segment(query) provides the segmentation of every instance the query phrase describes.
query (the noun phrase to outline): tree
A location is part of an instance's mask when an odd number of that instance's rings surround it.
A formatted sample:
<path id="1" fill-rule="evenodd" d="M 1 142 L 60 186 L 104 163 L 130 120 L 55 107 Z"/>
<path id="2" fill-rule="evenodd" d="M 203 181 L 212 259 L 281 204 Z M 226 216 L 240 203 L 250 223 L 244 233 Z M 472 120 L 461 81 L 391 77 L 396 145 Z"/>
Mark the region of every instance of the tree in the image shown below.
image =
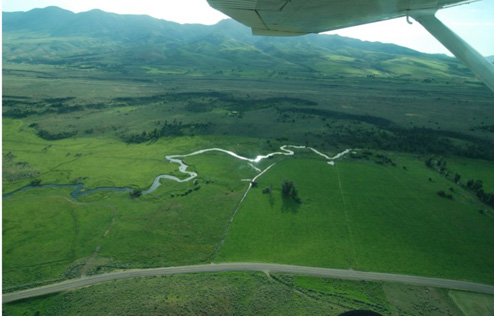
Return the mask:
<path id="1" fill-rule="evenodd" d="M 457 173 L 456 173 L 454 178 L 454 182 L 456 183 L 460 183 L 459 182 L 461 178 L 461 175 Z"/>
<path id="2" fill-rule="evenodd" d="M 448 194 L 443 191 L 438 191 L 437 194 L 441 197 L 446 198 L 452 200 L 453 200 L 453 196 L 450 194 Z"/>
<path id="3" fill-rule="evenodd" d="M 433 166 L 433 162 L 432 158 L 430 158 L 426 160 L 425 163 L 427 167 L 432 168 Z"/>
<path id="4" fill-rule="evenodd" d="M 482 190 L 483 188 L 483 181 L 481 180 L 474 180 L 472 184 L 472 187 L 471 187 L 474 192 L 477 192 Z"/>
<path id="5" fill-rule="evenodd" d="M 141 196 L 142 194 L 142 190 L 136 189 L 134 190 L 131 192 L 130 191 L 130 196 L 133 198 L 137 198 Z"/>
<path id="6" fill-rule="evenodd" d="M 301 199 L 298 196 L 298 192 L 294 184 L 291 180 L 284 180 L 282 183 L 282 194 L 284 198 L 289 198 L 296 202 L 297 203 L 301 203 Z"/>
<path id="7" fill-rule="evenodd" d="M 40 186 L 42 181 L 40 180 L 42 179 L 35 179 L 31 181 L 30 184 L 32 186 Z"/>

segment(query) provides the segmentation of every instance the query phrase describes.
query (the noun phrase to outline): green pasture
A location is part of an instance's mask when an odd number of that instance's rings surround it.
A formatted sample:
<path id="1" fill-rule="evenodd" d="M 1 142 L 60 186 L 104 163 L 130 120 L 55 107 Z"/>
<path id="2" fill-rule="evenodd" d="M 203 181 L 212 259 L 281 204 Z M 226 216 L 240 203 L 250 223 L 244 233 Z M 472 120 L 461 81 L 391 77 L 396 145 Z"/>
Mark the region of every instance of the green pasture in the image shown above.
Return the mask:
<path id="1" fill-rule="evenodd" d="M 483 184 L 484 191 L 490 193 L 494 193 L 494 164 L 492 161 L 480 160 L 473 160 L 473 159 L 454 157 L 456 158 L 447 158 L 447 167 L 453 175 L 457 173 L 461 175 L 460 183 L 466 184 L 470 179 L 477 180 L 482 180 Z"/>
<path id="2" fill-rule="evenodd" d="M 228 222 L 235 207 L 241 196 L 240 188 L 234 191 L 213 183 L 207 184 L 200 182 L 200 189 L 181 197 L 188 189 L 175 187 L 173 191 L 166 192 L 166 188 L 160 189 L 152 195 L 156 198 L 146 197 L 132 200 L 116 195 L 106 200 L 118 209 L 117 221 L 108 237 L 101 246 L 100 258 L 110 258 L 115 262 L 115 266 L 103 267 L 111 270 L 116 267 L 137 268 L 168 266 L 173 266 L 211 262 L 218 244 L 223 237 Z"/>
<path id="3" fill-rule="evenodd" d="M 468 292 L 454 291 L 450 291 L 449 295 L 459 308 L 464 314 L 466 316 L 487 316 L 492 315 L 494 309 L 494 296 L 492 295 L 472 293 Z"/>
<path id="4" fill-rule="evenodd" d="M 19 192 L 4 199 L 4 288 L 9 289 L 33 285 L 40 282 L 75 277 L 84 272 L 90 274 L 122 268 L 169 266 L 212 262 L 217 247 L 223 238 L 229 221 L 249 183 L 241 179 L 250 179 L 258 173 L 249 163 L 221 152 L 210 152 L 184 158 L 190 170 L 199 174 L 195 180 L 184 183 L 162 180 L 162 185 L 151 194 L 133 200 L 129 194 L 105 191 L 88 194 L 76 200 L 72 200 L 69 195 L 72 188 L 37 188 Z M 63 184 L 76 182 L 69 180 L 78 175 L 87 188 L 114 186 L 131 186 L 147 189 L 158 173 L 166 173 L 185 178 L 178 170 L 178 165 L 170 163 L 163 158 L 167 154 L 187 154 L 202 148 L 219 147 L 228 149 L 250 158 L 267 152 L 259 152 L 258 140 L 225 137 L 211 138 L 179 138 L 164 140 L 151 144 L 129 145 L 102 138 L 86 139 L 69 139 L 58 141 L 44 141 L 24 130 L 18 121 L 6 120 L 4 150 L 15 155 L 14 161 L 24 161 L 42 173 L 37 178 L 44 183 Z M 75 251 L 72 241 L 78 233 L 83 237 L 77 239 L 92 238 L 85 251 Z M 4 191 L 10 192 L 33 180 L 28 178 L 13 182 L 4 181 Z M 79 225 L 79 209 L 89 212 L 92 222 L 84 223 L 88 227 Z M 53 250 L 58 254 L 53 260 L 47 261 L 44 254 L 49 251 L 52 244 L 60 239 L 64 241 L 57 244 Z M 20 225 L 34 213 L 37 220 L 30 223 L 46 230 L 37 231 L 30 226 L 24 227 Z M 141 179 L 145 185 L 138 186 L 126 179 L 127 174 L 132 179 Z M 30 253 L 13 251 L 20 242 Z M 89 266 L 85 266 L 97 246 L 99 251 Z M 265 168 L 279 157 L 256 165 L 260 168 Z M 42 238 L 25 238 L 25 232 L 31 231 Z M 134 165 L 118 165 L 118 161 L 134 161 Z M 64 229 L 55 230 L 59 226 Z"/>
<path id="5" fill-rule="evenodd" d="M 345 215 L 339 211 L 343 208 L 341 197 L 338 190 L 338 182 L 331 181 L 332 177 L 336 177 L 336 170 L 321 159 L 292 159 L 288 158 L 273 167 L 265 174 L 257 180 L 260 186 L 252 189 L 239 210 L 224 244 L 218 255 L 218 261 L 251 261 L 302 264 L 309 262 L 316 266 L 352 267 L 353 261 L 348 230 L 345 224 Z M 302 200 L 301 205 L 289 200 L 285 201 L 281 198 L 280 187 L 283 179 L 293 180 Z M 262 189 L 273 187 L 272 194 L 263 194 Z M 311 192 L 319 191 L 320 197 L 314 196 Z M 318 243 L 326 243 L 326 247 L 321 249 Z M 298 173 L 300 177 L 293 177 Z M 324 250 L 324 254 L 319 253 Z"/>
<path id="6" fill-rule="evenodd" d="M 93 70 L 77 70 L 69 67 L 45 65 L 12 64 L 3 62 L 3 95 L 26 96 L 32 99 L 56 98 L 69 97 L 77 97 L 78 102 L 90 103 L 106 102 L 112 98 L 128 96 L 129 95 L 141 96 L 158 93 L 159 87 L 129 80 L 125 80 L 120 73 L 106 73 Z"/>
<path id="7" fill-rule="evenodd" d="M 288 284 L 292 284 L 297 287 L 306 291 L 312 291 L 319 294 L 326 293 L 331 293 L 335 302 L 345 305 L 350 303 L 346 300 L 349 296 L 364 305 L 360 308 L 378 311 L 384 310 L 390 308 L 390 305 L 383 290 L 382 282 L 375 282 L 363 281 L 359 282 L 346 280 L 322 278 L 309 276 L 297 275 L 290 278 L 284 278 L 283 275 L 278 276 L 283 280 L 283 278 Z"/>
<path id="8" fill-rule="evenodd" d="M 33 168 L 40 172 L 39 179 L 44 183 L 68 184 L 72 183 L 83 182 L 86 189 L 107 186 L 147 188 L 159 173 L 172 173 L 177 167 L 169 163 L 164 156 L 181 145 L 178 143 L 149 146 L 143 145 L 128 145 L 120 141 L 107 138 L 91 138 L 67 139 L 56 141 L 46 141 L 36 136 L 29 128 L 25 127 L 18 121 L 4 120 L 3 131 L 3 153 L 12 152 L 17 162 L 26 162 Z M 7 193 L 27 184 L 33 179 L 20 179 L 22 180 L 4 183 L 3 192 Z"/>
<path id="9" fill-rule="evenodd" d="M 217 257 L 218 262 L 250 261 L 283 263 L 411 274 L 469 280 L 490 283 L 494 282 L 491 267 L 494 261 L 493 252 L 493 222 L 491 217 L 478 213 L 478 205 L 469 198 L 467 193 L 457 186 L 452 194 L 454 201 L 438 196 L 437 191 L 448 191 L 452 183 L 428 168 L 419 160 L 402 156 L 391 156 L 398 166 L 378 165 L 371 161 L 339 160 L 333 168 L 323 161 L 304 159 L 286 159 L 275 166 L 259 179 L 259 189 L 252 189 L 240 208 L 224 244 Z M 284 178 L 295 182 L 302 204 L 297 204 L 281 197 L 280 185 Z M 273 185 L 272 194 L 263 194 L 262 189 Z"/>
<path id="10" fill-rule="evenodd" d="M 85 184 L 85 189 L 101 187 L 133 187 L 145 190 L 151 185 L 155 177 L 160 174 L 171 174 L 181 178 L 187 177 L 178 171 L 178 165 L 171 163 L 165 159 L 165 155 L 187 154 L 203 148 L 221 147 L 227 149 L 236 150 L 250 158 L 259 154 L 259 142 L 255 140 L 246 138 L 216 137 L 190 137 L 161 139 L 155 143 L 125 144 L 119 140 L 106 137 L 84 137 L 75 139 L 71 138 L 55 141 L 47 141 L 36 136 L 31 128 L 25 126 L 23 122 L 18 120 L 4 119 L 3 128 L 3 155 L 10 154 L 14 156 L 14 163 L 26 162 L 31 169 L 40 173 L 36 178 L 41 180 L 41 184 L 69 184 L 81 182 Z M 16 180 L 15 169 L 10 176 L 15 180 L 9 181 L 4 181 L 3 193 L 9 193 L 30 183 L 34 178 L 21 176 Z M 245 163 L 220 152 L 221 159 L 208 159 L 208 161 L 217 165 L 216 171 L 222 167 L 223 158 L 234 164 L 240 163 L 238 168 L 253 169 Z M 212 168 L 207 164 L 203 164 L 203 168 Z M 212 176 L 217 176 L 217 172 L 211 172 Z M 265 148 L 263 153 L 269 152 Z M 195 159 L 195 156 L 187 159 Z"/>
<path id="11" fill-rule="evenodd" d="M 113 206 L 102 203 L 81 203 L 72 201 L 66 197 L 69 190 L 63 189 L 40 189 L 42 192 L 20 192 L 17 196 L 3 199 L 3 239 L 2 243 L 3 267 L 3 290 L 17 289 L 41 282 L 59 281 L 67 277 L 73 277 L 70 273 L 70 267 L 79 260 L 82 265 L 90 258 L 97 246 L 101 245 L 105 232 L 112 222 Z"/>
<path id="12" fill-rule="evenodd" d="M 164 65 L 161 59 L 151 59 L 157 51 L 135 46 L 130 52 L 116 42 L 86 37 L 49 39 L 38 33 L 6 34 L 3 74 L 3 194 L 34 184 L 84 184 L 84 189 L 125 186 L 145 191 L 160 173 L 185 178 L 164 156 L 187 154 L 206 148 L 219 147 L 249 158 L 279 150 L 280 144 L 310 145 L 328 154 L 350 147 L 369 148 L 375 153 L 371 160 L 343 158 L 330 167 L 323 158 L 301 149 L 294 157 L 279 156 L 253 165 L 216 151 L 183 159 L 199 177 L 183 184 L 167 180 L 154 192 L 134 199 L 127 193 L 102 191 L 71 199 L 71 188 L 35 188 L 3 198 L 3 287 L 7 292 L 78 277 L 124 269 L 239 261 L 282 263 L 451 278 L 494 284 L 494 220 L 491 212 L 478 212 L 486 207 L 470 192 L 423 164 L 428 157 L 443 155 L 450 173 L 461 173 L 463 185 L 470 179 L 483 180 L 485 192 L 494 192 L 494 165 L 489 161 L 448 156 L 451 148 L 464 148 L 462 155 L 482 154 L 488 160 L 494 137 L 488 128 L 494 120 L 492 93 L 455 63 L 437 59 L 344 50 L 282 58 L 284 49 L 273 48 L 277 55 L 258 61 L 268 53 L 236 41 L 223 41 L 220 48 L 205 41 L 193 41 L 174 50 L 174 63 Z M 3 315 L 201 314 L 206 315 L 334 315 L 353 309 L 374 309 L 385 315 L 476 316 L 492 314 L 492 296 L 387 283 L 342 281 L 290 275 L 253 273 L 225 273 L 144 278 L 118 281 L 5 305 Z M 397 164 L 376 164 L 377 149 L 415 151 L 392 142 L 427 144 L 432 134 L 450 141 L 444 152 L 426 153 L 422 156 L 382 151 Z M 128 136 L 159 130 L 165 122 L 187 127 L 142 143 L 131 143 Z M 286 179 L 294 182 L 302 203 L 281 196 L 281 182 Z M 232 217 L 257 168 L 263 169 L 275 163 L 257 182 Z M 72 135 L 60 140 L 47 140 L 36 135 L 45 132 L 49 135 Z M 414 128 L 428 128 L 425 138 L 408 131 Z M 404 133 L 410 137 L 392 141 L 387 135 Z M 88 51 L 105 44 L 98 55 Z M 61 106 L 51 99 L 69 98 Z M 451 199 L 438 196 L 439 190 L 451 195 Z M 150 46 L 163 53 L 162 43 Z"/>
<path id="13" fill-rule="evenodd" d="M 379 68 L 388 73 L 393 73 L 398 75 L 429 76 L 435 78 L 448 78 L 451 69 L 449 64 L 435 60 L 429 59 L 430 60 L 407 56 L 406 57 L 400 56 L 400 57 L 378 62 Z"/>
<path id="14" fill-rule="evenodd" d="M 14 289 L 24 286 L 31 286 L 41 282 L 77 277 L 83 273 L 92 274 L 124 268 L 139 268 L 183 265 L 211 262 L 218 244 L 224 236 L 227 224 L 247 185 L 236 179 L 219 182 L 199 179 L 194 183 L 178 183 L 167 181 L 153 194 L 132 200 L 128 193 L 100 192 L 87 195 L 76 201 L 67 198 L 71 189 L 34 189 L 20 192 L 3 200 L 3 227 L 4 289 Z M 88 261 L 98 246 L 98 252 L 91 264 L 86 267 Z"/>

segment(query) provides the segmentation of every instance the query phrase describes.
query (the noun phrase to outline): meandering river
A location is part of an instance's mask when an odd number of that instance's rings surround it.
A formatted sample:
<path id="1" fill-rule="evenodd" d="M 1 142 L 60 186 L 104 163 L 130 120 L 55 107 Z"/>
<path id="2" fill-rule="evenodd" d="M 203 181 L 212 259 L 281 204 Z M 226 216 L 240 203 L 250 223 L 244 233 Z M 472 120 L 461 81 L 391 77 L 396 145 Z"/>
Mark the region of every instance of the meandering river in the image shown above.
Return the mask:
<path id="1" fill-rule="evenodd" d="M 144 195 L 149 194 L 155 191 L 161 185 L 160 180 L 166 179 L 178 182 L 187 182 L 197 177 L 199 174 L 187 170 L 188 165 L 184 163 L 182 159 L 188 157 L 202 154 L 208 152 L 215 151 L 222 152 L 241 160 L 247 161 L 259 174 L 250 181 L 254 181 L 267 171 L 272 165 L 263 170 L 259 169 L 255 164 L 265 159 L 278 155 L 292 156 L 296 153 L 288 148 L 297 149 L 307 149 L 312 151 L 316 154 L 326 159 L 329 165 L 334 165 L 334 160 L 338 159 L 350 152 L 350 148 L 345 150 L 332 157 L 322 153 L 312 147 L 291 145 L 285 145 L 280 147 L 280 151 L 273 152 L 266 155 L 260 155 L 253 159 L 241 156 L 231 151 L 219 148 L 211 148 L 199 150 L 192 153 L 181 155 L 168 155 L 164 157 L 171 163 L 175 163 L 179 165 L 179 171 L 186 176 L 183 180 L 175 176 L 164 174 L 156 176 L 151 186 L 146 190 L 141 192 Z M 83 190 L 84 185 L 82 183 L 78 184 L 49 184 L 36 186 L 30 185 L 21 188 L 12 192 L 3 195 L 3 198 L 7 198 L 19 192 L 32 189 L 43 188 L 61 188 L 74 187 L 74 189 L 70 194 L 71 197 L 77 199 L 80 197 L 94 192 L 103 191 L 132 192 L 135 189 L 124 187 L 104 187 L 87 190 Z"/>

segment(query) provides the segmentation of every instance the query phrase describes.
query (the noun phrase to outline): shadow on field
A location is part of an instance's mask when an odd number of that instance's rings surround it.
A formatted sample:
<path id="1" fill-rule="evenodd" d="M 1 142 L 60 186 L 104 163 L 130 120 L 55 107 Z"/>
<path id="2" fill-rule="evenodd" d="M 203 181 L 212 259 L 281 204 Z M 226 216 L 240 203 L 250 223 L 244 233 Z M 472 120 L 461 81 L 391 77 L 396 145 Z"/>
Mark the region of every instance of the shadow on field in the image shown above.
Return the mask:
<path id="1" fill-rule="evenodd" d="M 271 208 L 272 210 L 274 206 L 274 199 L 273 194 L 270 193 L 268 196 L 268 200 Z"/>
<path id="2" fill-rule="evenodd" d="M 282 196 L 282 212 L 284 212 L 297 213 L 301 203 L 294 200 L 290 197 Z"/>

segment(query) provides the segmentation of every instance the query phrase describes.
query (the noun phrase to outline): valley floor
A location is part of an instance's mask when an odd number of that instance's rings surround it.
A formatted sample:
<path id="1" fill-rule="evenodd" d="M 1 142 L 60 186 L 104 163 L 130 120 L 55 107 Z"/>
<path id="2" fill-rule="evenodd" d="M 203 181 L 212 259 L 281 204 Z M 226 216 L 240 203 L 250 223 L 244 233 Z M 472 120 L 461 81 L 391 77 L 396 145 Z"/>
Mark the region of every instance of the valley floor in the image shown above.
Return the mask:
<path id="1" fill-rule="evenodd" d="M 312 81 L 276 79 L 269 84 L 246 78 L 237 79 L 158 76 L 154 82 L 123 81 L 97 70 L 90 79 L 71 69 L 37 66 L 41 73 L 26 72 L 22 65 L 8 65 L 4 76 L 3 161 L 3 290 L 5 295 L 26 289 L 101 276 L 114 271 L 239 262 L 258 262 L 401 274 L 493 284 L 494 212 L 489 203 L 494 181 L 490 125 L 492 101 L 478 86 L 466 87 L 454 94 L 448 85 L 386 80 L 341 79 Z M 334 315 L 353 308 L 377 309 L 385 315 L 438 315 L 445 310 L 452 315 L 486 315 L 492 307 L 492 295 L 434 288 L 432 284 L 416 286 L 379 281 L 359 282 L 294 275 L 295 271 L 275 270 L 267 275 L 258 272 L 214 273 L 121 280 L 4 305 L 4 314 L 58 315 L 70 310 L 73 315 L 98 315 L 115 308 L 121 313 L 136 314 L 135 302 L 116 306 L 95 301 L 103 295 L 123 299 L 130 293 L 140 299 L 149 287 L 152 293 L 143 305 L 147 314 L 185 311 L 207 314 L 268 314 L 269 306 L 274 306 L 272 314 L 302 314 L 307 309 L 315 316 L 330 310 Z M 277 154 L 256 162 L 244 159 L 276 152 L 284 144 L 295 144 L 294 155 Z M 167 157 L 175 155 L 186 163 L 188 175 Z M 349 148 L 357 148 L 336 160 L 327 159 Z M 286 181 L 293 185 L 290 194 L 283 194 Z M 189 155 L 204 148 L 224 149 Z M 194 175 L 188 182 L 172 181 Z M 154 178 L 160 186 L 149 191 Z M 30 189 L 6 195 L 29 185 Z M 71 195 L 77 185 L 81 194 Z M 204 290 L 212 295 L 200 296 Z M 157 289 L 164 286 L 166 294 Z"/>

